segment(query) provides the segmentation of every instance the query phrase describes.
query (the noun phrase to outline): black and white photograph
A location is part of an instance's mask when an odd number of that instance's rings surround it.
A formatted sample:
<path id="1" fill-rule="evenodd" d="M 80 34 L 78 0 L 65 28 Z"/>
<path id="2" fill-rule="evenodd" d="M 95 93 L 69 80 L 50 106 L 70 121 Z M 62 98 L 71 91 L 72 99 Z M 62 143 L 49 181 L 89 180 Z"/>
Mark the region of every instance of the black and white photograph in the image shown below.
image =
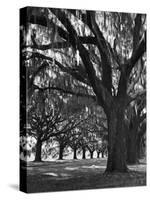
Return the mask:
<path id="1" fill-rule="evenodd" d="M 146 102 L 146 83 L 147 59 L 146 55 L 147 23 L 147 16 L 145 13 L 117 12 L 95 10 L 58 8 L 46 7 L 29 7 L 20 8 L 20 25 L 19 29 L 20 35 L 20 145 L 20 190 L 27 193 L 31 193 L 65 191 L 128 187 L 141 186 L 146 186 L 147 145 L 146 122 L 147 111 Z"/>

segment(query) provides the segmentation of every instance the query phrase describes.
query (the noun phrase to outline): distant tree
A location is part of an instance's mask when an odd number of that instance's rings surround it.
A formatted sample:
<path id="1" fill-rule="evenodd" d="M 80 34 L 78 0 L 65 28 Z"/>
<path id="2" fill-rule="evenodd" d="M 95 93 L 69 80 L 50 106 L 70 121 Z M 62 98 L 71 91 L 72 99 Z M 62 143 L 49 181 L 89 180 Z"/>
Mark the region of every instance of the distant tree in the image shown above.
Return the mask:
<path id="1" fill-rule="evenodd" d="M 77 159 L 77 151 L 80 147 L 81 143 L 80 140 L 81 142 L 82 136 L 80 132 L 78 131 L 81 131 L 77 128 L 75 129 L 73 129 L 72 132 L 72 138 L 71 136 L 69 145 L 72 149 L 74 154 L 73 155 L 73 159 Z"/>
<path id="2" fill-rule="evenodd" d="M 96 134 L 90 133 L 88 133 L 88 142 L 87 149 L 89 150 L 91 159 L 93 158 L 93 154 L 96 149 L 97 139 L 96 138 Z"/>
<path id="3" fill-rule="evenodd" d="M 91 151 L 91 155 L 92 153 L 92 151 L 95 150 L 98 152 L 98 147 L 100 151 L 101 150 L 103 149 L 97 144 L 103 140 L 101 139 L 105 137 L 108 135 L 107 122 L 106 117 L 104 113 L 101 108 L 93 104 L 91 105 L 93 106 L 86 107 L 88 118 L 86 121 L 86 123 L 82 124 L 83 125 L 79 127 L 80 134 L 80 138 L 79 136 L 77 142 L 78 140 L 80 147 L 81 150 L 82 148 L 83 158 L 84 160 L 86 151 L 87 150 Z"/>
<path id="4" fill-rule="evenodd" d="M 60 133 L 60 131 L 57 131 L 56 126 L 58 126 L 59 123 L 62 123 L 62 119 L 60 111 L 61 110 L 60 107 L 56 107 L 59 106 L 51 102 L 46 98 L 44 93 L 42 92 L 37 92 L 37 99 L 34 99 L 34 104 L 33 102 L 31 106 L 29 104 L 28 113 L 28 118 L 29 134 L 35 138 L 36 138 L 36 144 L 35 161 L 41 162 L 42 145 L 44 142 L 50 139 L 50 137 L 53 137 Z"/>
<path id="5" fill-rule="evenodd" d="M 61 126 L 60 135 L 59 133 L 56 137 L 57 142 L 58 140 L 59 146 L 59 159 L 63 159 L 63 153 L 64 149 L 66 146 L 70 146 L 74 151 L 74 159 L 78 158 L 76 156 L 76 151 L 79 144 L 78 139 L 78 135 L 79 133 L 75 130 L 77 130 L 79 125 L 81 125 L 82 121 L 83 122 L 87 120 L 83 118 L 84 119 L 77 118 L 77 116 L 73 115 L 71 118 L 71 119 L 66 120 L 62 127 Z"/>
<path id="6" fill-rule="evenodd" d="M 82 136 L 79 143 L 80 145 L 80 147 L 82 151 L 82 159 L 86 159 L 86 153 L 87 149 L 88 139 L 84 136 Z"/>
<path id="7" fill-rule="evenodd" d="M 104 155 L 108 154 L 107 153 L 107 148 L 108 144 L 107 140 L 104 140 L 102 139 L 98 141 L 96 145 L 97 158 L 100 158 L 100 153 L 101 155 L 101 157 L 104 158 Z"/>

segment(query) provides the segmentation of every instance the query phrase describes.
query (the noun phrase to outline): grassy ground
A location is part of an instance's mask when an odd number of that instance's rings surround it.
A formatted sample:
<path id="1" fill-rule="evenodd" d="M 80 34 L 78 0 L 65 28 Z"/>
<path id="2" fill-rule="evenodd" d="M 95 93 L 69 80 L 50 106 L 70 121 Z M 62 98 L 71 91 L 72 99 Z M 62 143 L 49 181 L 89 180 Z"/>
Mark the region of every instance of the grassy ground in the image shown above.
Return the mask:
<path id="1" fill-rule="evenodd" d="M 85 160 L 68 160 L 48 162 L 37 163 L 31 162 L 27 164 L 27 181 L 28 185 L 27 190 L 29 192 L 37 192 L 60 191 L 70 190 L 89 189 L 106 188 L 115 187 L 122 187 L 137 186 L 141 186 L 146 185 L 146 165 L 143 161 L 137 165 L 128 166 L 131 172 L 127 173 L 123 173 L 105 174 L 104 173 L 106 166 L 106 159 L 89 159 Z"/>

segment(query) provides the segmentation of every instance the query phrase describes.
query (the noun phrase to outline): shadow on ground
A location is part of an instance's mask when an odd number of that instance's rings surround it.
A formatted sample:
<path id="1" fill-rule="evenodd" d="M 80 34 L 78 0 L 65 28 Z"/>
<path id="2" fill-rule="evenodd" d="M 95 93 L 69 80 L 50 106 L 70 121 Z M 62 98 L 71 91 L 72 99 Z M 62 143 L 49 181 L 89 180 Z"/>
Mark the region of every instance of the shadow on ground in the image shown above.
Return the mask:
<path id="1" fill-rule="evenodd" d="M 89 189 L 108 188 L 119 187 L 142 186 L 146 185 L 146 163 L 140 163 L 136 165 L 129 165 L 130 173 L 122 173 L 104 174 L 106 166 L 106 159 L 87 159 L 85 160 L 68 160 L 48 162 L 37 163 L 33 162 L 28 163 L 24 170 L 28 169 L 27 170 L 27 186 L 28 184 L 27 190 L 29 193 L 34 192 L 62 191 L 70 190 Z"/>
<path id="2" fill-rule="evenodd" d="M 18 184 L 9 184 L 9 187 L 13 189 L 13 190 L 17 190 L 18 192 L 19 188 Z"/>

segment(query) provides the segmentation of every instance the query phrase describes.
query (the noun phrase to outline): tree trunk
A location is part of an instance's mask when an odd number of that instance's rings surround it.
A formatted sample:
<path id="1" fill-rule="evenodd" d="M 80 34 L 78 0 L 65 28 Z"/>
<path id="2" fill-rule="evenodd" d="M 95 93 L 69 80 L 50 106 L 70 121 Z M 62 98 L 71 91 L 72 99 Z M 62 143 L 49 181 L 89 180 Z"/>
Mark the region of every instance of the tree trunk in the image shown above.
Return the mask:
<path id="1" fill-rule="evenodd" d="M 97 158 L 100 158 L 100 152 L 98 150 L 97 154 Z"/>
<path id="2" fill-rule="evenodd" d="M 40 139 L 38 139 L 37 142 L 36 146 L 35 159 L 34 161 L 37 162 L 41 162 L 41 160 L 42 162 L 41 157 L 42 143 Z"/>
<path id="3" fill-rule="evenodd" d="M 127 163 L 130 164 L 136 164 L 138 162 L 137 153 L 137 139 L 136 134 L 137 136 L 137 131 L 135 130 L 130 131 L 128 132 L 127 145 Z"/>
<path id="4" fill-rule="evenodd" d="M 64 148 L 61 144 L 60 146 L 59 151 L 59 160 L 62 160 L 63 158 L 63 152 Z"/>
<path id="5" fill-rule="evenodd" d="M 74 155 L 73 159 L 77 159 L 77 150 L 78 149 L 74 148 Z"/>
<path id="6" fill-rule="evenodd" d="M 137 158 L 140 159 L 142 158 L 141 149 L 141 142 L 138 138 L 137 143 Z"/>
<path id="7" fill-rule="evenodd" d="M 82 154 L 82 159 L 86 159 L 86 152 L 85 148 L 82 148 L 83 156 Z"/>
<path id="8" fill-rule="evenodd" d="M 145 131 L 143 132 L 144 131 L 140 132 L 139 133 L 137 139 L 137 155 L 138 159 L 141 159 L 144 155 L 145 157 L 146 152 L 145 145 L 143 142 L 143 137 L 145 133 Z"/>
<path id="9" fill-rule="evenodd" d="M 144 157 L 145 155 L 145 145 L 143 143 L 142 137 L 140 137 L 137 142 L 137 155 L 138 159 L 140 159 Z"/>
<path id="10" fill-rule="evenodd" d="M 128 171 L 126 163 L 126 137 L 125 133 L 124 116 L 124 104 L 122 103 L 116 102 L 109 111 L 109 113 L 107 113 L 108 125 L 108 158 L 106 172 L 126 172 Z"/>
<path id="11" fill-rule="evenodd" d="M 101 152 L 102 158 L 104 158 L 104 151 Z"/>
<path id="12" fill-rule="evenodd" d="M 90 152 L 91 160 L 93 157 L 93 153 L 95 152 L 91 151 Z"/>

